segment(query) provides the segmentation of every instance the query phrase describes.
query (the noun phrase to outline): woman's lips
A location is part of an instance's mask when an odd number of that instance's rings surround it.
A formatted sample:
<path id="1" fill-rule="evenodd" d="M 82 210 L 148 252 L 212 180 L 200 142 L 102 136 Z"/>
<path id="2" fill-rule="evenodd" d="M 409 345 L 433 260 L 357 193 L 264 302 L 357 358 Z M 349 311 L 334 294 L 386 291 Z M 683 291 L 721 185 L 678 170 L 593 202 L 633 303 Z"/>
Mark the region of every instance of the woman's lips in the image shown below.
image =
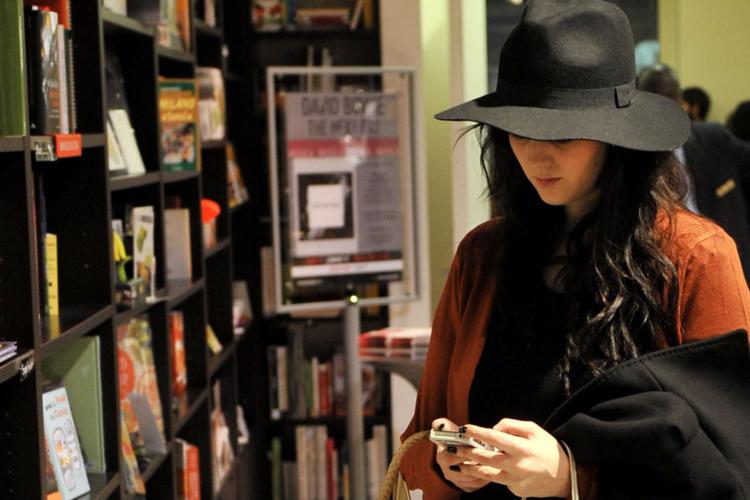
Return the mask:
<path id="1" fill-rule="evenodd" d="M 534 178 L 537 183 L 542 186 L 551 186 L 555 184 L 562 179 L 559 177 L 536 177 Z"/>

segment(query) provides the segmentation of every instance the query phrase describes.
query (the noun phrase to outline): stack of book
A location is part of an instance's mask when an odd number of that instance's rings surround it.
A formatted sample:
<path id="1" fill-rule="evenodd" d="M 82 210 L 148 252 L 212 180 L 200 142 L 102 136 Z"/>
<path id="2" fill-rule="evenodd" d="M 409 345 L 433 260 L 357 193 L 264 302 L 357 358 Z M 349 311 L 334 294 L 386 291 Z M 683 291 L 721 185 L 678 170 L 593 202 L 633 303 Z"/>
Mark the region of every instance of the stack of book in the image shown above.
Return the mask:
<path id="1" fill-rule="evenodd" d="M 426 356 L 429 343 L 431 328 L 411 328 L 389 327 L 384 329 L 367 332 L 359 336 L 359 350 L 360 356 L 368 358 L 376 357 L 403 358 L 414 360 L 423 360 Z"/>
<path id="2" fill-rule="evenodd" d="M 0 363 L 12 358 L 17 354 L 17 341 L 12 341 L 0 340 Z"/>

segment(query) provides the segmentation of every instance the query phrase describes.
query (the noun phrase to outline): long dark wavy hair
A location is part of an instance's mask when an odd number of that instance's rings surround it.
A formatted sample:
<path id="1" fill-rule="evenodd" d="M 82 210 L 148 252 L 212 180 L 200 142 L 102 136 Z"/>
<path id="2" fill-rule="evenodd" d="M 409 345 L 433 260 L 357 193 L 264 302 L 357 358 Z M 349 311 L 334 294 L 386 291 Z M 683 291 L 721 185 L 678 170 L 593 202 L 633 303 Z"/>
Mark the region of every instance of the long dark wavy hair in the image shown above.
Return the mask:
<path id="1" fill-rule="evenodd" d="M 562 358 L 558 366 L 566 393 L 570 394 L 572 369 L 584 369 L 594 376 L 621 362 L 672 343 L 676 337 L 676 304 L 677 278 L 675 266 L 664 253 L 664 245 L 673 232 L 672 219 L 683 195 L 677 163 L 671 153 L 644 152 L 609 146 L 605 163 L 597 184 L 601 191 L 599 205 L 566 234 L 564 208 L 545 204 L 524 174 L 510 147 L 507 133 L 485 125 L 477 125 L 481 148 L 482 168 L 487 181 L 487 193 L 493 204 L 493 211 L 505 219 L 497 256 L 498 282 L 496 299 L 499 313 L 512 325 L 524 325 L 532 313 L 529 297 L 533 287 L 540 282 L 544 266 L 556 263 L 562 264 L 562 270 L 557 275 L 555 286 L 563 291 L 566 332 Z M 564 257 L 554 257 L 555 251 L 564 240 L 566 252 Z M 655 230 L 657 213 L 660 217 L 659 230 Z"/>

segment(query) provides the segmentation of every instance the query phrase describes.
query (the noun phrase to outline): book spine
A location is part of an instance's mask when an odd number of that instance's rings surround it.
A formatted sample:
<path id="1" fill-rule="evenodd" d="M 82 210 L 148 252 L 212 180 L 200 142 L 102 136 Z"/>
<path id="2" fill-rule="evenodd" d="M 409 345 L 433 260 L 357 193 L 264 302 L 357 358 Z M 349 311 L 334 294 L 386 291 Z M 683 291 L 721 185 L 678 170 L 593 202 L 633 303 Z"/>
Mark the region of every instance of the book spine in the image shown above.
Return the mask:
<path id="1" fill-rule="evenodd" d="M 66 30 L 66 35 L 65 39 L 66 47 L 66 69 L 67 77 L 68 112 L 69 116 L 68 118 L 70 131 L 75 133 L 78 129 L 77 110 L 76 88 L 75 83 L 75 68 L 73 48 L 73 44 L 72 31 Z"/>
<path id="2" fill-rule="evenodd" d="M 66 36 L 66 29 L 62 24 L 58 24 L 55 35 L 56 39 L 57 75 L 58 80 L 59 98 L 59 130 L 61 134 L 66 134 L 70 133 L 69 113 L 68 78 L 67 70 L 68 64 Z"/>
<path id="3" fill-rule="evenodd" d="M 273 420 L 279 420 L 281 417 L 281 410 L 279 404 L 279 390 L 278 369 L 277 365 L 278 359 L 276 352 L 278 346 L 272 345 L 267 348 L 268 375 L 269 379 L 269 398 L 270 418 Z"/>
<path id="4" fill-rule="evenodd" d="M 308 484 L 308 470 L 307 433 L 307 426 L 295 426 L 296 461 L 297 463 L 296 469 L 297 475 L 296 479 L 297 489 L 297 496 L 298 500 L 312 500 L 309 495 Z"/>
<path id="5" fill-rule="evenodd" d="M 289 408 L 288 368 L 287 355 L 287 350 L 286 346 L 278 346 L 276 350 L 276 362 L 278 386 L 278 401 L 279 409 L 282 414 L 288 412 Z"/>
<path id="6" fill-rule="evenodd" d="M 0 72 L 0 136 L 8 136 L 25 135 L 27 126 L 26 113 L 26 83 L 24 79 L 24 67 L 27 66 L 22 56 L 24 40 L 19 24 L 26 21 L 21 2 L 15 1 L 0 2 L 0 68 L 3 68 Z"/>
<path id="7" fill-rule="evenodd" d="M 271 474 L 272 496 L 272 500 L 282 500 L 282 445 L 281 438 L 277 436 L 271 439 L 271 452 L 270 456 L 271 460 Z"/>
<path id="8" fill-rule="evenodd" d="M 319 425 L 315 427 L 315 442 L 314 446 L 316 458 L 316 470 L 315 474 L 316 488 L 315 498 L 322 500 L 327 499 L 327 450 L 328 437 L 326 425 Z"/>
<path id="9" fill-rule="evenodd" d="M 316 418 L 320 416 L 320 394 L 319 371 L 319 361 L 317 357 L 312 357 L 310 361 L 310 384 L 312 396 L 311 398 L 310 413 L 310 417 Z"/>

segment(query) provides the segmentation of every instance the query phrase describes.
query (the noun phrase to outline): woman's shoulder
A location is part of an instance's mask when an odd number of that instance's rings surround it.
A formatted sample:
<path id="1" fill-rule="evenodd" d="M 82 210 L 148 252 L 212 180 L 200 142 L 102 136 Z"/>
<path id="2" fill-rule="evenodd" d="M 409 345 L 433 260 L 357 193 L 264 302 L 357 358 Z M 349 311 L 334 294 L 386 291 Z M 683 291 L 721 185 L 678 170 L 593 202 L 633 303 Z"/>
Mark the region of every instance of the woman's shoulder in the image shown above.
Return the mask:
<path id="1" fill-rule="evenodd" d="M 661 229 L 667 231 L 665 242 L 665 251 L 674 262 L 682 261 L 691 256 L 695 257 L 708 253 L 713 254 L 737 251 L 735 242 L 721 227 L 711 220 L 684 209 L 678 209 L 671 219 L 671 228 L 663 219 L 660 224 Z"/>
<path id="2" fill-rule="evenodd" d="M 459 244 L 457 255 L 470 255 L 474 256 L 487 253 L 492 249 L 496 249 L 498 241 L 502 234 L 503 222 L 503 217 L 493 217 L 470 230 L 463 238 Z"/>

